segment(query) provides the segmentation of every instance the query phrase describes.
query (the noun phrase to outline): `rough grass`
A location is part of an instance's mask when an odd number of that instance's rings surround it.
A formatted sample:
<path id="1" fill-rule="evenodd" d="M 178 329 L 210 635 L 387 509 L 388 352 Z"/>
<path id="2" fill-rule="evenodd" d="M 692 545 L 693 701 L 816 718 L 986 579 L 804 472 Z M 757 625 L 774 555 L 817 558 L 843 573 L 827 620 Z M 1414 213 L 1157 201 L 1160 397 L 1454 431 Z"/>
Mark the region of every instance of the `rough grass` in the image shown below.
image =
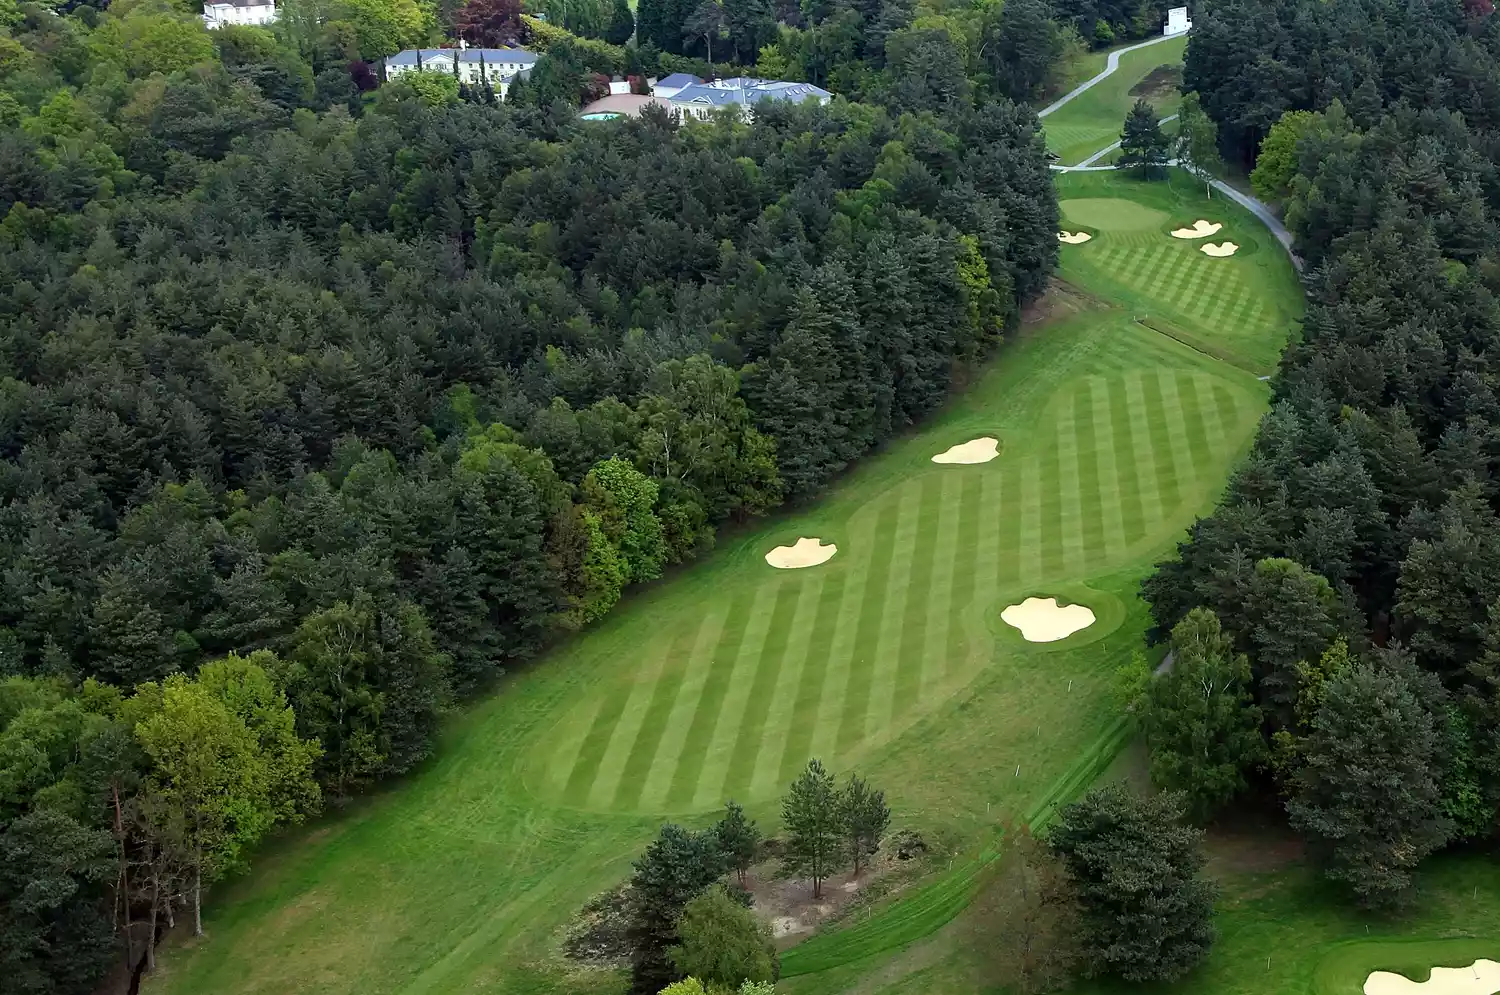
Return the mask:
<path id="1" fill-rule="evenodd" d="M 1155 72 L 1160 66 L 1180 67 L 1186 47 L 1187 35 L 1123 55 L 1116 72 L 1046 118 L 1043 123 L 1049 148 L 1060 156 L 1062 165 L 1075 165 L 1091 154 L 1119 139 L 1125 116 L 1137 98 L 1129 92 L 1153 74 L 1159 79 L 1164 74 Z M 1162 117 L 1176 112 L 1177 94 L 1169 89 L 1155 88 L 1147 99 Z"/>
<path id="2" fill-rule="evenodd" d="M 735 537 L 706 561 L 632 597 L 601 624 L 508 681 L 452 720 L 431 763 L 411 777 L 258 855 L 256 873 L 238 886 L 216 889 L 207 909 L 207 939 L 171 949 L 146 992 L 233 995 L 620 991 L 618 974 L 569 968 L 559 953 L 562 927 L 586 899 L 620 879 L 665 815 L 701 824 L 731 795 L 774 828 L 776 794 L 809 755 L 820 755 L 835 770 L 861 769 L 887 790 L 897 824 L 946 841 L 953 870 L 873 911 L 866 924 L 834 932 L 786 955 L 821 986 L 939 929 L 961 909 L 1004 824 L 1039 813 L 1109 757 L 1100 737 L 1116 719 L 1106 691 L 1113 668 L 1136 646 L 1147 619 L 1135 586 L 1196 514 L 1208 511 L 1264 409 L 1266 390 L 1252 375 L 1135 323 L 1131 308 L 1076 303 L 1073 316 L 1028 328 L 930 425 L 861 464 L 820 502 Z M 1106 607 L 1098 627 L 1056 644 L 1030 645 L 999 628 L 998 609 L 1019 594 L 1052 593 Z M 823 567 L 781 572 L 763 563 L 764 550 L 805 534 L 837 541 L 840 553 Z M 931 454 L 986 433 L 1002 439 L 1001 457 L 977 466 L 935 466 Z M 1091 195 L 1134 198 L 1140 191 L 1123 180 Z M 1077 272 L 1083 289 L 1107 296 L 1110 286 Z M 1191 259 L 1208 273 L 1226 260 Z M 1202 279 L 1187 265 L 1178 279 Z"/>

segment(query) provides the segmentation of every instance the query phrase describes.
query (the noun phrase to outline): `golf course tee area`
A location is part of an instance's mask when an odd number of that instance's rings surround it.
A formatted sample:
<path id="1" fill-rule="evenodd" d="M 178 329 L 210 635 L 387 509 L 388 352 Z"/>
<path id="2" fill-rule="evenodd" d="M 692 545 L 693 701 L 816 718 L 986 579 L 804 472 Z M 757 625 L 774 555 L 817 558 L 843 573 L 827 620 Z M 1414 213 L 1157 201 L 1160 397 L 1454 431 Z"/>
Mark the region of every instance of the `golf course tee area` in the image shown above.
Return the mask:
<path id="1" fill-rule="evenodd" d="M 896 828 L 914 828 L 955 861 L 974 859 L 1084 761 L 1117 716 L 1107 690 L 1111 671 L 1139 645 L 1146 620 L 1136 586 L 1197 515 L 1209 511 L 1266 408 L 1266 374 L 1300 316 L 1300 290 L 1285 253 L 1250 215 L 1177 172 L 1169 182 L 1149 184 L 1108 172 L 1058 176 L 1063 226 L 1092 238 L 1062 246 L 1058 280 L 1014 335 L 942 413 L 851 471 L 820 501 L 728 536 L 708 559 L 640 592 L 602 622 L 517 674 L 452 720 L 431 762 L 408 778 L 268 847 L 251 877 L 219 891 L 205 912 L 206 937 L 168 950 L 147 992 L 199 995 L 619 991 L 620 975 L 570 963 L 559 951 L 563 927 L 585 900 L 618 882 L 663 819 L 702 823 L 732 797 L 770 828 L 784 784 L 813 755 L 837 771 L 857 769 L 885 788 Z M 1083 606 L 1062 629 L 1045 623 L 1027 635 L 1000 616 L 1030 598 L 1049 610 Z M 1237 243 L 1235 254 L 1218 258 L 1172 233 L 1202 219 L 1221 225 L 1211 241 Z M 801 541 L 819 555 L 774 568 L 766 554 Z M 988 439 L 975 462 L 933 462 L 955 446 Z M 841 961 L 838 930 L 817 937 L 824 962 Z M 923 899 L 920 882 L 894 903 Z M 880 957 L 867 935 L 858 956 Z"/>

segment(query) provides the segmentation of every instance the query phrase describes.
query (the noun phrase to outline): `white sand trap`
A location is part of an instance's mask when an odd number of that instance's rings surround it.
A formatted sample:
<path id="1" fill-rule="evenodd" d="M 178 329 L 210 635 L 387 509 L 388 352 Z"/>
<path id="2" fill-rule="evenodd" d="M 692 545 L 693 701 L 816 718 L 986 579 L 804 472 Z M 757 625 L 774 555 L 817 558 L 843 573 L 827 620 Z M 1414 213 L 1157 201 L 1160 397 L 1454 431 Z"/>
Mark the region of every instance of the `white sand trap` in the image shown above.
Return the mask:
<path id="1" fill-rule="evenodd" d="M 1428 982 L 1416 982 L 1394 972 L 1378 971 L 1369 974 L 1363 988 L 1365 995 L 1493 995 L 1500 990 L 1500 963 L 1485 959 L 1478 959 L 1471 966 L 1455 968 L 1433 967 Z"/>
<path id="2" fill-rule="evenodd" d="M 1217 233 L 1222 227 L 1222 223 L 1212 223 L 1200 218 L 1191 227 L 1172 230 L 1171 235 L 1176 238 L 1183 239 L 1194 239 L 1203 238 Z"/>
<path id="3" fill-rule="evenodd" d="M 1093 237 L 1090 233 L 1082 231 L 1074 232 L 1058 231 L 1058 241 L 1069 244 L 1080 244 L 1088 241 Z"/>
<path id="4" fill-rule="evenodd" d="M 963 444 L 955 445 L 943 452 L 930 457 L 932 462 L 942 464 L 976 464 L 988 462 L 996 458 L 998 454 L 998 439 L 991 437 L 980 437 Z"/>
<path id="5" fill-rule="evenodd" d="M 824 563 L 833 557 L 837 551 L 837 545 L 832 543 L 823 544 L 819 538 L 800 537 L 793 546 L 777 546 L 765 555 L 766 562 L 774 567 L 786 569 L 810 567 Z"/>
<path id="6" fill-rule="evenodd" d="M 1237 244 L 1230 241 L 1227 241 L 1220 244 L 1208 243 L 1200 246 L 1200 251 L 1207 255 L 1215 257 L 1223 257 L 1232 256 L 1240 248 Z"/>
<path id="7" fill-rule="evenodd" d="M 1059 606 L 1055 598 L 1041 598 L 1031 597 L 1019 604 L 1009 606 L 1001 612 L 1002 621 L 1020 630 L 1024 639 L 1033 642 L 1048 642 L 1060 640 L 1093 624 L 1096 620 L 1093 611 L 1085 606 L 1077 604 Z"/>

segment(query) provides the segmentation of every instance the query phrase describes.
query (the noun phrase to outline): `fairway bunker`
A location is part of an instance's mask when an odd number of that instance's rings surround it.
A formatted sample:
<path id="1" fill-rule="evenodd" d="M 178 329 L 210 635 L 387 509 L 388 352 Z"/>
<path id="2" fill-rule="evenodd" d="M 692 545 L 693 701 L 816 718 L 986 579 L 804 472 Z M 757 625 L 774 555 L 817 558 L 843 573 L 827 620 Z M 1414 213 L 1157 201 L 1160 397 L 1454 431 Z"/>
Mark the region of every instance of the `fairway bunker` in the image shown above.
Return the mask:
<path id="1" fill-rule="evenodd" d="M 1217 233 L 1222 227 L 1222 223 L 1211 223 L 1204 219 L 1198 219 L 1191 227 L 1176 229 L 1171 232 L 1172 237 L 1180 239 L 1197 239 L 1206 237 Z"/>
<path id="2" fill-rule="evenodd" d="M 952 446 L 943 452 L 930 457 L 932 462 L 940 464 L 978 464 L 991 461 L 998 456 L 998 439 L 991 437 L 980 437 L 965 443 Z"/>
<path id="3" fill-rule="evenodd" d="M 1080 244 L 1088 241 L 1093 237 L 1090 233 L 1083 231 L 1074 232 L 1064 231 L 1059 231 L 1057 237 L 1060 242 L 1070 244 Z"/>
<path id="4" fill-rule="evenodd" d="M 1375 971 L 1369 975 L 1363 987 L 1364 995 L 1493 995 L 1500 990 L 1500 963 L 1486 959 L 1477 959 L 1470 966 L 1453 968 L 1433 967 L 1428 981 L 1416 982 L 1402 975 L 1386 971 Z"/>
<path id="5" fill-rule="evenodd" d="M 1227 241 L 1220 244 L 1208 243 L 1200 246 L 1200 251 L 1207 255 L 1214 257 L 1226 257 L 1234 255 L 1238 251 L 1239 247 L 1235 242 Z"/>
<path id="6" fill-rule="evenodd" d="M 824 544 L 818 537 L 800 537 L 793 546 L 777 546 L 764 555 L 766 562 L 774 567 L 782 569 L 793 569 L 815 566 L 826 562 L 834 556 L 837 551 L 837 545 L 832 543 Z"/>
<path id="7" fill-rule="evenodd" d="M 1020 631 L 1024 639 L 1030 642 L 1051 642 L 1061 640 L 1095 623 L 1095 613 L 1086 606 L 1078 604 L 1059 605 L 1056 598 L 1029 597 L 1020 603 L 1008 606 L 1001 613 L 1002 620 Z"/>

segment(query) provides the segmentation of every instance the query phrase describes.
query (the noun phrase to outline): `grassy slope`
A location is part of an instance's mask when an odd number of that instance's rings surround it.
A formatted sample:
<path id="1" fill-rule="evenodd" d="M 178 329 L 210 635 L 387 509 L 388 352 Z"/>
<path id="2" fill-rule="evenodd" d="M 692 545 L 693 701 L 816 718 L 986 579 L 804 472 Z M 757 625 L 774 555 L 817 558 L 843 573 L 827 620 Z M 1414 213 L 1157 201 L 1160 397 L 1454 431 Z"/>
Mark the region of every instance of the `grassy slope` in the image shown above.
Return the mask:
<path id="1" fill-rule="evenodd" d="M 1049 148 L 1060 155 L 1063 165 L 1076 164 L 1119 138 L 1125 116 L 1136 99 L 1128 92 L 1157 66 L 1181 63 L 1186 47 L 1186 36 L 1123 55 L 1116 72 L 1048 117 L 1045 124 Z M 1157 97 L 1154 105 L 1163 116 L 1176 112 L 1176 96 Z"/>
<path id="2" fill-rule="evenodd" d="M 174 950 L 148 992 L 604 992 L 619 983 L 614 975 L 557 973 L 556 930 L 587 896 L 618 879 L 665 812 L 699 812 L 731 793 L 748 800 L 754 815 L 773 823 L 775 791 L 808 753 L 819 752 L 837 769 L 856 763 L 887 788 L 900 822 L 942 836 L 956 852 L 975 856 L 993 843 L 1002 818 L 1024 814 L 1088 752 L 1108 723 L 1107 674 L 1137 643 L 1145 620 L 1134 586 L 1193 515 L 1211 506 L 1231 460 L 1246 446 L 1265 398 L 1253 376 L 1133 323 L 1126 309 L 1092 307 L 1022 337 L 929 427 L 864 463 L 815 506 L 747 532 L 707 561 L 638 595 L 604 622 L 454 719 L 432 763 L 406 782 L 263 854 L 251 880 L 214 894 L 204 941 Z M 1027 645 L 994 618 L 1005 602 L 1034 590 L 1092 604 L 1101 623 L 1054 647 Z M 764 550 L 798 535 L 818 535 L 838 541 L 841 553 L 823 569 L 783 572 L 764 565 Z M 934 467 L 930 454 L 985 432 L 1002 438 L 1002 458 L 979 467 Z M 886 936 L 906 940 L 930 931 L 956 911 L 920 891 Z M 1249 271 L 1250 260 L 1197 258 L 1163 286 L 1223 268 Z M 1064 273 L 1075 270 L 1101 240 L 1064 251 Z M 1188 198 L 1170 222 L 1191 221 L 1202 208 Z"/>

